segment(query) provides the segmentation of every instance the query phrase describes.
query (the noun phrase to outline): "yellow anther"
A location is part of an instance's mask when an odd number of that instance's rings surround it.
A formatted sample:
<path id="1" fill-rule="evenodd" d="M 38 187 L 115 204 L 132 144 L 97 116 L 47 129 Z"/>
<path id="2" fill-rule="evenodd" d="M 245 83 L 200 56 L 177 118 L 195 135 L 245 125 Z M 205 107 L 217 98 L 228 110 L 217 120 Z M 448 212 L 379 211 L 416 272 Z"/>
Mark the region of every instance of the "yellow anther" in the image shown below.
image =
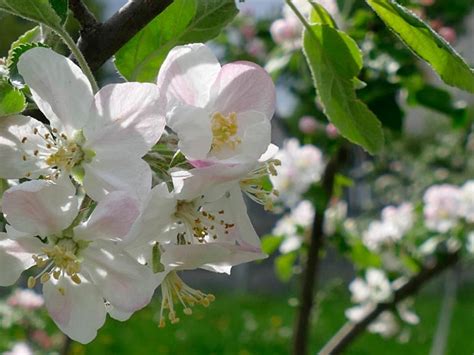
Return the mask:
<path id="1" fill-rule="evenodd" d="M 36 283 L 36 278 L 32 276 L 31 275 L 28 279 L 27 284 L 30 289 L 35 287 Z"/>
<path id="2" fill-rule="evenodd" d="M 40 279 L 41 283 L 43 284 L 49 281 L 50 279 L 50 274 L 48 273 L 46 273 L 42 275 Z"/>
<path id="3" fill-rule="evenodd" d="M 225 147 L 229 148 L 233 150 L 241 143 L 241 139 L 237 137 L 238 129 L 237 116 L 235 112 L 230 113 L 228 116 L 224 116 L 221 112 L 216 112 L 212 117 L 211 125 L 212 133 L 213 133 L 212 150 L 218 151 Z"/>

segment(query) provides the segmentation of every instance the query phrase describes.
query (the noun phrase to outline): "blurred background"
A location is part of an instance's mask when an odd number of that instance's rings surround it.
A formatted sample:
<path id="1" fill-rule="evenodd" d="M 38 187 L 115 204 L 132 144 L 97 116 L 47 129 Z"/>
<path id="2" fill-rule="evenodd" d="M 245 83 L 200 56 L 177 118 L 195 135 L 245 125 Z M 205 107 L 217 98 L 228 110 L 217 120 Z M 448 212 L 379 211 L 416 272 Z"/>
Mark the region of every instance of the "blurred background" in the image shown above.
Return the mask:
<path id="1" fill-rule="evenodd" d="M 345 230 L 362 234 L 371 220 L 378 218 L 382 207 L 409 201 L 419 201 L 429 185 L 444 183 L 462 185 L 466 180 L 474 179 L 474 96 L 447 87 L 394 38 L 362 1 L 327 1 L 339 26 L 355 39 L 363 51 L 365 67 L 360 77 L 367 85 L 358 94 L 385 124 L 387 143 L 382 153 L 373 158 L 357 147 L 350 147 L 350 161 L 344 175 L 351 181 L 335 203 L 342 203 L 343 210 L 334 221 L 338 226 L 324 255 L 320 276 L 320 291 L 315 300 L 317 310 L 311 319 L 310 350 L 315 354 L 346 321 L 345 310 L 352 305 L 348 285 L 355 277 L 354 266 L 336 245 Z M 153 304 L 134 315 L 130 321 L 122 323 L 110 319 L 94 341 L 86 346 L 74 343 L 69 350 L 71 354 L 288 354 L 290 349 L 303 260 L 299 254 L 285 251 L 273 228 L 287 211 L 283 206 L 271 214 L 249 201 L 249 212 L 259 235 L 265 236 L 264 248 L 272 255 L 265 261 L 235 267 L 230 276 L 198 271 L 185 273 L 183 277 L 191 286 L 216 295 L 216 301 L 208 308 L 196 308 L 192 316 L 182 317 L 179 324 L 158 328 L 159 296 Z M 282 12 L 283 2 L 278 0 L 248 0 L 238 3 L 241 12 L 232 24 L 210 44 L 222 61 L 250 60 L 262 65 L 271 73 L 277 87 L 277 114 L 273 121 L 273 142 L 282 147 L 288 138 L 295 137 L 301 145 L 313 145 L 322 153 L 321 163 L 327 159 L 341 139 L 325 118 L 314 95 L 310 74 L 297 43 L 273 23 L 284 16 Z M 474 277 L 472 263 L 463 263 L 439 277 L 422 290 L 413 308 L 420 319 L 419 324 L 390 337 L 366 333 L 351 346 L 349 354 L 472 354 L 474 350 Z M 20 354 L 24 341 L 34 353 L 54 353 L 59 351 L 64 340 L 41 307 L 42 302 L 31 294 L 14 293 L 11 289 L 0 288 L 0 352 Z M 470 0 L 420 0 L 404 1 L 460 52 L 472 67 L 474 63 L 474 3 Z M 0 14 L 0 57 L 5 56 L 12 41 L 33 25 L 16 17 Z M 126 2 L 117 0 L 88 0 L 88 4 L 98 18 L 106 19 Z M 101 71 L 99 77 L 102 84 L 121 81 L 110 61 Z M 72 18 L 68 25 L 72 33 L 77 33 L 78 26 Z M 445 338 L 441 351 L 432 344 Z"/>

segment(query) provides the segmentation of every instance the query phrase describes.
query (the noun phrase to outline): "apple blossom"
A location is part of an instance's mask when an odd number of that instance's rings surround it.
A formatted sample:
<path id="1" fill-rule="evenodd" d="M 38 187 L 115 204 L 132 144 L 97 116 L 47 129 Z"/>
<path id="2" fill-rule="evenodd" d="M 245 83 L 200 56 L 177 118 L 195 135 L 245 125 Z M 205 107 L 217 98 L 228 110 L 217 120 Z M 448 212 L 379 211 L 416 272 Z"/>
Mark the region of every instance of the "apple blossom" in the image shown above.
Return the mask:
<path id="1" fill-rule="evenodd" d="M 277 167 L 277 175 L 271 177 L 272 184 L 279 194 L 279 201 L 290 207 L 295 206 L 301 199 L 302 194 L 307 191 L 311 184 L 319 181 L 322 175 L 324 168 L 323 156 L 320 150 L 312 145 L 300 145 L 297 139 L 293 138 L 285 141 L 282 149 L 275 155 L 275 159 L 281 162 L 281 166 Z"/>
<path id="2" fill-rule="evenodd" d="M 23 342 L 19 342 L 15 344 L 14 345 L 10 350 L 3 353 L 5 355 L 33 355 L 34 353 L 32 349 L 27 343 Z"/>
<path id="3" fill-rule="evenodd" d="M 434 185 L 427 189 L 423 197 L 424 203 L 424 213 L 426 226 L 431 230 L 443 233 L 448 231 L 455 226 L 459 219 L 459 214 L 461 199 L 461 192 L 459 188 L 453 185 L 444 184 L 442 185 Z"/>
<path id="4" fill-rule="evenodd" d="M 160 325 L 164 326 L 165 320 L 163 314 L 165 309 L 169 309 L 168 318 L 173 323 L 178 321 L 173 304 L 176 300 L 183 304 L 185 314 L 191 313 L 190 307 L 194 304 L 207 305 L 213 298 L 189 287 L 177 276 L 176 271 L 200 268 L 221 273 L 230 273 L 231 266 L 266 257 L 261 251 L 259 239 L 250 222 L 240 188 L 237 184 L 225 193 L 220 188 L 192 199 L 181 199 L 180 191 L 183 186 L 177 185 L 177 190 L 170 193 L 166 184 L 162 183 L 154 187 L 140 215 L 134 224 L 127 238 L 132 238 L 127 249 L 145 264 L 149 265 L 155 273 L 155 284 L 161 285 L 163 298 Z M 192 179 L 183 181 L 184 185 L 193 183 Z"/>
<path id="5" fill-rule="evenodd" d="M 460 196 L 460 206 L 459 215 L 464 218 L 465 218 L 468 223 L 474 223 L 474 180 L 469 180 L 461 187 Z"/>
<path id="6" fill-rule="evenodd" d="M 228 167 L 234 167 L 241 164 L 249 164 L 248 172 L 267 149 L 270 143 L 270 121 L 275 111 L 275 89 L 271 79 L 264 69 L 253 63 L 241 61 L 227 64 L 222 67 L 210 49 L 203 44 L 191 44 L 172 48 L 161 67 L 157 80 L 158 89 L 161 93 L 161 104 L 158 111 L 161 118 L 166 118 L 168 125 L 179 137 L 178 147 L 194 167 L 199 168 L 215 166 L 217 172 Z"/>
<path id="7" fill-rule="evenodd" d="M 37 275 L 28 279 L 28 286 L 33 288 L 39 279 L 43 285 L 43 293 L 46 307 L 55 322 L 61 330 L 73 339 L 85 343 L 90 342 L 96 335 L 98 329 L 104 324 L 106 316 L 106 308 L 104 300 L 120 312 L 133 312 L 145 306 L 150 301 L 155 287 L 151 281 L 153 275 L 149 269 L 139 264 L 122 246 L 121 240 L 128 232 L 139 211 L 138 201 L 123 192 L 111 192 L 100 202 L 85 223 L 80 221 L 82 215 L 79 211 L 79 200 L 75 193 L 75 188 L 67 177 L 62 177 L 55 183 L 45 180 L 34 180 L 13 187 L 6 191 L 3 197 L 3 211 L 8 222 L 7 233 L 0 233 L 0 285 L 5 286 L 13 284 L 23 271 L 35 266 L 41 270 Z"/>
<path id="8" fill-rule="evenodd" d="M 32 290 L 26 289 L 16 289 L 13 294 L 9 296 L 7 300 L 7 304 L 13 307 L 18 307 L 23 308 L 29 310 L 33 310 L 41 307 L 44 305 L 44 301 L 43 297 Z"/>
<path id="9" fill-rule="evenodd" d="M 50 123 L 49 127 L 30 117 L 19 115 L 3 118 L 0 123 L 0 177 L 13 179 L 22 178 L 36 179 L 41 176 L 55 180 L 61 175 L 73 175 L 78 181 L 83 182 L 85 190 L 94 200 L 100 200 L 110 191 L 130 191 L 141 197 L 147 194 L 151 188 L 151 169 L 141 158 L 157 141 L 164 129 L 165 121 L 157 115 L 158 94 L 155 85 L 151 84 L 128 83 L 109 85 L 102 89 L 94 96 L 87 78 L 73 62 L 49 49 L 39 47 L 31 49 L 21 56 L 18 65 L 19 71 L 32 93 L 33 99 Z"/>

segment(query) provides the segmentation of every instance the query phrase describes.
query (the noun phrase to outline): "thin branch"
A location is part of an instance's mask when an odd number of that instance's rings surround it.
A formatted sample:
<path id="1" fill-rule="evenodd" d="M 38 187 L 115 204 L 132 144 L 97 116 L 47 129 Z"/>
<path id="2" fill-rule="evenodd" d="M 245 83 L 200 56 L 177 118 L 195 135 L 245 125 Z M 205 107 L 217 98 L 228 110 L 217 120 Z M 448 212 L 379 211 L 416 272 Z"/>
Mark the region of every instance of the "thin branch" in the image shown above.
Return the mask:
<path id="1" fill-rule="evenodd" d="M 165 10 L 172 2 L 172 0 L 131 0 L 119 10 L 108 20 L 104 24 L 99 24 L 81 32 L 81 37 L 77 43 L 93 72 L 101 66 L 110 58 L 126 43 L 131 39 L 142 29 L 157 16 Z"/>
<path id="2" fill-rule="evenodd" d="M 93 28 L 99 25 L 97 20 L 94 15 L 83 2 L 82 0 L 69 0 L 69 7 L 73 14 L 80 24 L 83 31 L 89 31 Z"/>
<path id="3" fill-rule="evenodd" d="M 313 222 L 311 239 L 310 239 L 307 259 L 302 282 L 302 287 L 300 297 L 299 309 L 298 310 L 293 341 L 293 354 L 298 355 L 304 355 L 307 351 L 307 347 L 310 317 L 313 306 L 314 295 L 316 292 L 316 280 L 319 273 L 319 262 L 320 254 L 324 246 L 324 221 L 325 209 L 333 194 L 335 176 L 347 159 L 347 150 L 345 146 L 342 146 L 326 167 L 324 172 L 322 184 L 325 195 L 323 197 L 325 201 L 322 206 L 317 206 Z"/>
<path id="4" fill-rule="evenodd" d="M 422 270 L 394 292 L 394 300 L 388 303 L 381 303 L 374 305 L 371 311 L 359 322 L 347 322 L 324 347 L 319 354 L 323 355 L 334 354 L 339 354 L 343 352 L 349 344 L 350 344 L 360 335 L 364 332 L 368 325 L 376 319 L 383 312 L 394 308 L 399 302 L 408 297 L 417 293 L 420 288 L 430 280 L 458 262 L 460 257 L 459 251 L 447 255 L 442 259 L 437 262 L 431 263 L 425 266 Z"/>

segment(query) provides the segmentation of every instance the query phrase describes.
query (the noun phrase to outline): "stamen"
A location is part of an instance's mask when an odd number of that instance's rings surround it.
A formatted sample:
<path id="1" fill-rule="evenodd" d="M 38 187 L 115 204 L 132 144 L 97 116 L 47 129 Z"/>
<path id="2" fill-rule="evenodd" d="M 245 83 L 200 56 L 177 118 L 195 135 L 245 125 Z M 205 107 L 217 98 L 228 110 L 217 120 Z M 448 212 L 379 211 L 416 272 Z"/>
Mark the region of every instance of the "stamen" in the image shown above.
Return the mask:
<path id="1" fill-rule="evenodd" d="M 176 312 L 174 308 L 174 304 L 179 302 L 183 308 L 183 313 L 186 315 L 192 315 L 192 307 L 197 304 L 207 307 L 215 300 L 215 296 L 211 294 L 204 294 L 203 292 L 194 289 L 185 284 L 176 272 L 170 272 L 161 284 L 162 296 L 162 304 L 160 312 L 160 317 L 159 326 L 165 328 L 166 324 L 165 310 L 168 310 L 168 319 L 173 324 L 179 323 L 180 319 L 176 316 Z"/>
<path id="2" fill-rule="evenodd" d="M 237 146 L 241 143 L 241 139 L 237 137 L 238 127 L 237 120 L 237 116 L 235 112 L 230 113 L 228 116 L 224 116 L 221 112 L 216 112 L 212 117 L 211 127 L 213 135 L 213 139 L 212 143 L 211 150 L 218 151 L 222 150 L 225 147 L 235 150 Z"/>

